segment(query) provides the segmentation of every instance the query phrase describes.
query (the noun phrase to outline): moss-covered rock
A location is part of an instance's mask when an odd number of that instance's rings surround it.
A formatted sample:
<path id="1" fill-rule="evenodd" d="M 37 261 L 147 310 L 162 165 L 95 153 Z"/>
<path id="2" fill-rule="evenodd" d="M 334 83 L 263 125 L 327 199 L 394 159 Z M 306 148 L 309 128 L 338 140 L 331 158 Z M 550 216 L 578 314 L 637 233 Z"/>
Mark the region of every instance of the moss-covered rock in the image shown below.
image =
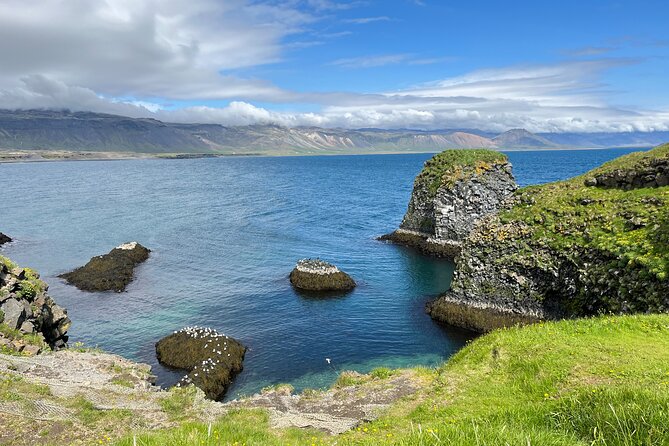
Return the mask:
<path id="1" fill-rule="evenodd" d="M 293 286 L 301 290 L 321 292 L 328 291 L 348 291 L 353 289 L 356 285 L 355 281 L 346 273 L 340 270 L 334 265 L 318 259 L 301 259 L 289 275 L 290 281 Z"/>
<path id="2" fill-rule="evenodd" d="M 646 152 L 631 154 L 612 161 L 584 175 L 565 181 L 520 189 L 499 213 L 490 215 L 479 223 L 464 242 L 450 291 L 428 305 L 428 311 L 436 319 L 481 331 L 521 322 L 609 313 L 669 312 L 669 187 L 648 183 L 648 187 L 635 187 L 638 172 L 647 172 L 648 166 L 662 166 L 669 155 L 669 144 Z M 632 180 L 621 187 L 609 187 L 592 178 L 609 178 L 609 175 Z"/>
<path id="3" fill-rule="evenodd" d="M 66 310 L 56 304 L 47 293 L 48 287 L 34 270 L 19 267 L 8 259 L 0 256 L 0 346 L 12 351 L 20 353 L 36 353 L 47 346 L 56 349 L 65 347 L 68 339 L 67 332 L 71 324 Z"/>
<path id="4" fill-rule="evenodd" d="M 131 242 L 119 246 L 113 249 L 107 254 L 94 257 L 84 266 L 59 276 L 71 284 L 84 291 L 111 291 L 122 292 L 133 279 L 135 266 L 148 259 L 150 250 L 136 242 Z"/>
<path id="5" fill-rule="evenodd" d="M 474 150 L 447 150 L 428 160 L 420 174 L 416 177 L 408 209 L 398 230 L 379 239 L 419 248 L 426 254 L 453 258 L 458 255 L 461 243 L 480 219 L 498 210 L 503 200 L 514 192 L 517 186 L 511 172 L 511 166 L 504 154 L 489 150 L 478 149 Z"/>
<path id="6" fill-rule="evenodd" d="M 246 347 L 236 340 L 209 328 L 191 327 L 186 327 L 167 336 L 156 343 L 156 351 L 158 362 L 168 367 L 184 370 L 188 372 L 176 386 L 182 386 L 192 384 L 203 390 L 208 398 L 214 400 L 221 400 L 234 377 L 242 370 Z"/>

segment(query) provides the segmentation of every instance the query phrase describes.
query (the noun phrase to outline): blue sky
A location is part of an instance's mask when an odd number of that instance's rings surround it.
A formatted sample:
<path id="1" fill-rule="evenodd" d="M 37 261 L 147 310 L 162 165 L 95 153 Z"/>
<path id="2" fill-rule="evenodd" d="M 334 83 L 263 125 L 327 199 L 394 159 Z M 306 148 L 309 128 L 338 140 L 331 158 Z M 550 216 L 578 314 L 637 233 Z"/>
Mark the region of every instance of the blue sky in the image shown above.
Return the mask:
<path id="1" fill-rule="evenodd" d="M 5 0 L 0 6 L 0 103 L 9 108 L 66 108 L 153 117 L 169 121 L 216 122 L 228 125 L 262 123 L 353 127 L 474 128 L 495 131 L 521 126 L 534 131 L 588 131 L 669 130 L 669 93 L 666 80 L 669 69 L 669 3 L 660 1 L 558 1 L 475 1 L 465 2 L 426 0 L 363 1 L 307 0 L 269 1 L 235 0 L 164 0 L 157 2 L 135 2 L 128 0 L 39 0 L 30 4 L 20 0 Z"/>

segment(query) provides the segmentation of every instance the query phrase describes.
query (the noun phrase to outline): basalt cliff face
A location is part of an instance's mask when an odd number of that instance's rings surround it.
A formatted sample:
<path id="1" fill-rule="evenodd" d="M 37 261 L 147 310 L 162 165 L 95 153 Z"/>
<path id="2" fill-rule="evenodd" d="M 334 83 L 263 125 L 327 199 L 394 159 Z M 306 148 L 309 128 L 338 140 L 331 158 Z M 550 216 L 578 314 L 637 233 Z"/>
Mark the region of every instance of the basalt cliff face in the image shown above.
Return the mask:
<path id="1" fill-rule="evenodd" d="M 426 162 L 423 170 L 416 178 L 408 209 L 398 230 L 381 238 L 403 244 L 416 247 L 428 254 L 453 258 L 458 255 L 462 243 L 479 220 L 497 211 L 505 199 L 518 188 L 511 172 L 511 166 L 504 154 L 487 150 L 449 150 L 441 153 Z"/>
<path id="2" fill-rule="evenodd" d="M 427 304 L 428 312 L 434 319 L 478 331 L 488 331 L 499 327 L 548 319 L 594 315 L 601 313 L 641 313 L 669 311 L 669 189 L 666 178 L 669 144 L 648 151 L 631 154 L 612 161 L 584 175 L 565 181 L 520 189 L 495 212 L 479 219 L 463 242 L 450 292 Z"/>

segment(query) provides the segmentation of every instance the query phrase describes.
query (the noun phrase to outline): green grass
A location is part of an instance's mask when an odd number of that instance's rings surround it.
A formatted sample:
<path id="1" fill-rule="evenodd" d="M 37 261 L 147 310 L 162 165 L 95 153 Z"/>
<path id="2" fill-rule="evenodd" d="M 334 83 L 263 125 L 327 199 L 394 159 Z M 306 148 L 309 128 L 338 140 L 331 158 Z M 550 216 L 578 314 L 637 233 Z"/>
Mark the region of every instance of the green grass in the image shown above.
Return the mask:
<path id="1" fill-rule="evenodd" d="M 533 239 L 542 241 L 557 250 L 568 250 L 576 246 L 609 252 L 623 261 L 620 266 L 641 266 L 660 280 L 669 278 L 669 188 L 644 188 L 627 191 L 584 186 L 585 178 L 619 169 L 630 169 L 651 159 L 669 156 L 669 143 L 648 152 L 633 153 L 614 160 L 582 176 L 546 185 L 522 188 L 518 193 L 519 204 L 500 215 L 503 222 L 521 221 L 531 228 Z"/>
<path id="2" fill-rule="evenodd" d="M 431 196 L 434 196 L 439 188 L 444 184 L 449 184 L 461 179 L 465 178 L 472 174 L 490 169 L 494 165 L 506 162 L 507 158 L 505 154 L 487 149 L 467 149 L 463 150 L 446 150 L 436 155 L 425 163 L 424 167 L 420 174 L 416 177 L 415 185 L 426 184 Z"/>
<path id="3" fill-rule="evenodd" d="M 428 383 L 419 394 L 397 403 L 379 419 L 338 437 L 307 431 L 270 429 L 265 412 L 244 410 L 234 412 L 212 424 L 212 435 L 208 435 L 208 426 L 203 424 L 186 424 L 178 428 L 139 435 L 137 445 L 280 445 L 324 444 L 333 445 L 427 445 L 440 444 L 465 445 L 596 445 L 600 446 L 669 445 L 669 315 L 646 315 L 642 316 L 604 316 L 596 318 L 545 323 L 496 331 L 475 340 L 437 369 L 420 371 Z M 119 441 L 118 445 L 132 445 L 132 436 Z"/>
<path id="4" fill-rule="evenodd" d="M 168 416 L 172 420 L 182 420 L 189 417 L 189 410 L 192 409 L 195 401 L 195 387 L 174 387 L 169 390 L 169 394 L 160 401 L 161 408 Z"/>

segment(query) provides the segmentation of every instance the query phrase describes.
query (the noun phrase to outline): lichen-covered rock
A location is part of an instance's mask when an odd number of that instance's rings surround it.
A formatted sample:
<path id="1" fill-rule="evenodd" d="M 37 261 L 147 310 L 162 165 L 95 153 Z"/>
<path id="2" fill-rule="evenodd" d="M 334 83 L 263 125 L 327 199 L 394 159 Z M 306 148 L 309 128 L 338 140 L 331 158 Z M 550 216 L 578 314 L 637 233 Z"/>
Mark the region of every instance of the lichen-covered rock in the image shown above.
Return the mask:
<path id="1" fill-rule="evenodd" d="M 2 246 L 4 244 L 12 242 L 12 239 L 8 236 L 0 232 L 0 246 Z"/>
<path id="2" fill-rule="evenodd" d="M 20 268 L 4 257 L 0 257 L 0 321 L 8 330 L 0 334 L 0 338 L 4 339 L 3 345 L 17 352 L 22 352 L 30 343 L 23 338 L 27 335 L 33 335 L 30 340 L 39 344 L 43 343 L 54 349 L 65 347 L 68 339 L 67 332 L 71 324 L 66 310 L 56 304 L 51 297 L 47 294 L 48 286 L 40 279 L 38 274 L 30 269 Z M 26 352 L 33 352 L 35 348 L 31 347 Z"/>
<path id="3" fill-rule="evenodd" d="M 488 150 L 448 150 L 437 155 L 426 162 L 425 166 L 414 182 L 414 186 L 408 209 L 398 230 L 379 239 L 416 247 L 428 254 L 453 258 L 457 256 L 462 242 L 480 219 L 497 211 L 504 199 L 511 195 L 517 188 L 511 170 L 511 166 L 504 154 Z"/>
<path id="4" fill-rule="evenodd" d="M 193 327 L 186 327 L 167 336 L 156 343 L 156 352 L 158 361 L 164 366 L 184 370 L 188 372 L 176 386 L 182 386 L 192 384 L 201 389 L 210 400 L 221 400 L 235 375 L 242 371 L 246 348 L 241 343 L 234 339 L 209 328 Z"/>
<path id="5" fill-rule="evenodd" d="M 134 267 L 148 259 L 150 250 L 136 242 L 129 242 L 112 249 L 108 254 L 94 257 L 84 266 L 59 276 L 71 284 L 84 291 L 111 291 L 122 292 L 133 279 Z"/>
<path id="6" fill-rule="evenodd" d="M 297 264 L 290 274 L 290 282 L 296 288 L 308 291 L 348 291 L 353 289 L 356 285 L 355 281 L 346 273 L 340 270 L 334 265 L 319 259 L 301 259 Z"/>
<path id="7" fill-rule="evenodd" d="M 653 165 L 653 160 L 665 158 L 669 153 L 669 144 L 648 152 L 636 153 L 617 159 L 580 177 L 565 181 L 520 189 L 498 214 L 493 214 L 480 221 L 463 243 L 450 291 L 429 304 L 427 310 L 437 320 L 479 331 L 488 331 L 495 328 L 540 320 L 593 315 L 601 313 L 669 312 L 669 186 L 636 189 L 587 186 L 587 178 L 602 178 L 616 171 L 639 171 L 638 166 Z"/>

